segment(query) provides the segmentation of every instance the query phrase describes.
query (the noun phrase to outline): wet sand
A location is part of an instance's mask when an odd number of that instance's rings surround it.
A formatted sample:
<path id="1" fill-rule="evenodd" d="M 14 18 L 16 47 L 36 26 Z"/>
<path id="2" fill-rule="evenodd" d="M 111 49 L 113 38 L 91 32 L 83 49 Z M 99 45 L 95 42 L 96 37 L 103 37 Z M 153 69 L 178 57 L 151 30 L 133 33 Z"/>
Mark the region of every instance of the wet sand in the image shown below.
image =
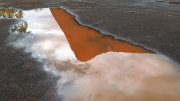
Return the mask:
<path id="1" fill-rule="evenodd" d="M 112 36 L 102 34 L 98 31 L 89 27 L 84 26 L 79 24 L 75 19 L 75 17 L 63 9 L 59 8 L 52 8 L 50 9 L 52 13 L 52 14 L 62 30 L 63 30 L 72 50 L 73 50 L 77 58 L 81 61 L 86 61 L 91 59 L 97 55 L 110 51 L 117 52 L 121 52 L 140 53 L 153 53 L 153 52 L 144 48 L 140 46 L 131 44 L 131 43 L 119 40 L 115 40 Z"/>

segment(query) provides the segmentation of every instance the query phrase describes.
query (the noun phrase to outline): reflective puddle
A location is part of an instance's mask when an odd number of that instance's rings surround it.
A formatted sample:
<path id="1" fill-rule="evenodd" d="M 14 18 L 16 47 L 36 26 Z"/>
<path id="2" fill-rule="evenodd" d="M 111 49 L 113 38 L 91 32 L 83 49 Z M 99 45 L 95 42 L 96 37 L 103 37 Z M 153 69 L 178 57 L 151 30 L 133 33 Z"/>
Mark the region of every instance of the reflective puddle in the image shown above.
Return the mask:
<path id="1" fill-rule="evenodd" d="M 50 72 L 59 77 L 57 84 L 57 93 L 63 97 L 63 101 L 133 101 L 178 101 L 180 92 L 180 74 L 178 70 L 179 66 L 166 57 L 161 55 L 156 54 L 152 54 L 152 52 L 142 48 L 138 46 L 131 47 L 131 44 L 125 42 L 121 43 L 109 36 L 105 36 L 98 34 L 94 34 L 88 31 L 91 29 L 81 26 L 82 28 L 77 27 L 72 27 L 75 22 L 71 22 L 71 20 L 74 21 L 74 17 L 67 14 L 68 13 L 61 9 L 50 9 L 50 10 L 46 8 L 38 10 L 23 11 L 23 21 L 18 24 L 13 26 L 10 30 L 12 34 L 9 36 L 9 40 L 12 40 L 12 45 L 17 48 L 25 47 L 25 52 L 31 52 L 33 57 L 44 64 L 44 69 L 48 72 Z M 85 30 L 88 33 L 84 33 Z M 51 11 L 53 14 L 52 16 Z M 62 29 L 61 31 L 60 26 Z"/>

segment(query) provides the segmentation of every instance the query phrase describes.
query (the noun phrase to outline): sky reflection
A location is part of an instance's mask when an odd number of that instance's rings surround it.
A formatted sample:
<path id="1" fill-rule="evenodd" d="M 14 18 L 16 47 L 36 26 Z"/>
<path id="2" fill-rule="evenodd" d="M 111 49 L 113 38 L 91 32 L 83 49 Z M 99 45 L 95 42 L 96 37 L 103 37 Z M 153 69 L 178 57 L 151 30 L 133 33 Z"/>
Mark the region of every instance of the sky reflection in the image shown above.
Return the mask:
<path id="1" fill-rule="evenodd" d="M 26 47 L 25 52 L 31 52 L 33 57 L 44 63 L 44 69 L 49 72 L 53 73 L 59 77 L 57 84 L 58 89 L 57 90 L 58 94 L 63 96 L 63 101 L 133 101 L 172 101 L 178 101 L 180 92 L 180 75 L 178 70 L 179 66 L 166 57 L 161 55 L 145 53 L 143 54 L 134 53 L 112 52 L 108 52 L 98 55 L 90 60 L 83 62 L 79 61 L 76 57 L 71 49 L 67 40 L 64 34 L 51 14 L 50 9 L 44 9 L 38 12 L 34 10 L 28 11 L 24 11 L 24 19 L 28 24 L 27 32 L 24 38 L 22 38 L 12 43 L 15 47 L 19 48 Z"/>

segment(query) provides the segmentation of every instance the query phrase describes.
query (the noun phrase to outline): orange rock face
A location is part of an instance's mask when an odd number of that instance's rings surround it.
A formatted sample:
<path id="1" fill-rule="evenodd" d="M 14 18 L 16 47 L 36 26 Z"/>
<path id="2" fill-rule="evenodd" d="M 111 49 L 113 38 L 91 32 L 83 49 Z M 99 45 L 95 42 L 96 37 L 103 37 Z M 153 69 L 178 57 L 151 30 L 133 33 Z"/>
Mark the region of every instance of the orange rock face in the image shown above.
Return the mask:
<path id="1" fill-rule="evenodd" d="M 111 36 L 101 34 L 100 32 L 92 28 L 81 25 L 76 21 L 74 16 L 70 14 L 63 9 L 57 8 L 50 8 L 51 12 L 57 22 L 63 31 L 69 43 L 71 48 L 74 52 L 78 60 L 79 59 L 81 61 L 86 61 L 91 59 L 97 55 L 103 53 L 110 51 L 119 52 L 123 52 L 142 53 L 154 53 L 140 46 L 134 45 L 128 42 L 117 40 L 116 40 Z"/>

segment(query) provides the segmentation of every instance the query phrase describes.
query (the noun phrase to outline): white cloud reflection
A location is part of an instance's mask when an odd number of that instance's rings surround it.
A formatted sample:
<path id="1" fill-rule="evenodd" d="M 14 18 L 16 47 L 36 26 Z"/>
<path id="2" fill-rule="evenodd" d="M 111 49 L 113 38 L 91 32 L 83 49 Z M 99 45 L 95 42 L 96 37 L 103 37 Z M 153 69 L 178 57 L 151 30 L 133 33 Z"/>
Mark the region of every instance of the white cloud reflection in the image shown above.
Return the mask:
<path id="1" fill-rule="evenodd" d="M 77 60 L 66 39 L 66 38 L 56 22 L 48 9 L 44 9 L 41 11 L 37 12 L 34 10 L 28 11 L 24 11 L 24 19 L 28 24 L 28 29 L 26 29 L 32 33 L 27 35 L 27 36 L 13 43 L 14 47 L 26 47 L 26 52 L 31 52 L 34 58 L 38 58 L 44 65 L 46 71 L 52 72 L 56 75 L 59 76 L 59 80 L 57 84 L 58 90 L 57 89 L 58 94 L 64 96 L 63 101 L 178 101 L 180 93 L 180 75 L 178 70 L 179 66 L 175 64 L 170 60 L 163 56 L 155 54 L 138 54 L 118 52 L 112 52 L 104 53 L 95 57 L 91 60 L 85 62 L 81 62 Z"/>

